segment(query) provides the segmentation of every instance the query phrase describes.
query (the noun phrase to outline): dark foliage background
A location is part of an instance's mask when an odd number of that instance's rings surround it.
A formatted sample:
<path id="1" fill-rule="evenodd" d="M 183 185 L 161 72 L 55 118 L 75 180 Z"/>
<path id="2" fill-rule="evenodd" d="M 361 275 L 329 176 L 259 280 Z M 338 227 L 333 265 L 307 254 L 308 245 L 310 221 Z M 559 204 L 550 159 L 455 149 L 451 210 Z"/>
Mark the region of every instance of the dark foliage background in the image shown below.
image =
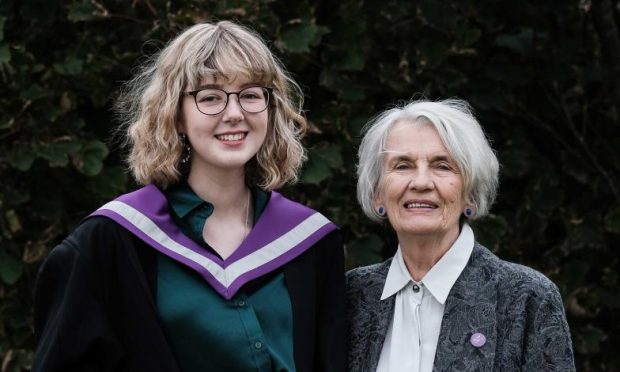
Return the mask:
<path id="1" fill-rule="evenodd" d="M 122 156 L 109 140 L 114 123 L 110 108 L 121 82 L 128 79 L 143 55 L 151 54 L 186 26 L 196 22 L 223 19 L 235 19 L 260 31 L 305 89 L 307 114 L 314 127 L 306 142 L 312 150 L 300 184 L 283 191 L 318 208 L 342 226 L 347 237 L 348 267 L 376 262 L 392 253 L 382 227 L 368 223 L 355 202 L 355 155 L 361 127 L 373 115 L 399 100 L 422 96 L 436 98 L 461 97 L 471 102 L 497 151 L 502 165 L 500 196 L 491 216 L 475 225 L 478 239 L 502 257 L 537 268 L 557 283 L 564 297 L 580 371 L 620 371 L 620 311 L 618 249 L 620 238 L 620 125 L 620 35 L 617 27 L 620 3 L 612 0 L 525 0 L 514 2 L 487 0 L 438 1 L 434 0 L 345 0 L 341 1 L 275 0 L 87 0 L 69 1 L 3 0 L 0 4 L 0 342 L 1 371 L 28 370 L 34 345 L 32 333 L 32 290 L 38 265 L 46 255 L 84 216 L 115 195 L 134 187 L 120 160 Z"/>

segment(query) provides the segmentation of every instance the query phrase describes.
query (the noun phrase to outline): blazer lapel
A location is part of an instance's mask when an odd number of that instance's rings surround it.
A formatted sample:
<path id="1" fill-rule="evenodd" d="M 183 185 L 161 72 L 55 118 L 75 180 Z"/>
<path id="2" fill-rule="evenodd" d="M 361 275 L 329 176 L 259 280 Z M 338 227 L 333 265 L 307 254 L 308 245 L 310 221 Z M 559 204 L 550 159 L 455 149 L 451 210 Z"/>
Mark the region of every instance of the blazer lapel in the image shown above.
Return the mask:
<path id="1" fill-rule="evenodd" d="M 377 367 L 385 339 L 391 322 L 394 309 L 395 297 L 394 295 L 382 301 L 380 298 L 381 296 L 389 268 L 392 260 L 390 259 L 382 264 L 375 274 L 370 280 L 376 283 L 373 286 L 376 292 L 371 295 L 376 301 L 371 308 L 373 323 L 373 328 L 369 330 L 368 345 L 368 349 L 365 366 L 360 370 L 367 371 L 375 371 Z"/>
<path id="2" fill-rule="evenodd" d="M 493 257 L 476 244 L 472 253 L 470 260 L 452 288 L 446 302 L 434 364 L 434 371 L 493 371 L 497 338 L 497 322 L 496 315 L 497 293 L 497 282 L 495 272 L 497 264 L 493 262 Z"/>

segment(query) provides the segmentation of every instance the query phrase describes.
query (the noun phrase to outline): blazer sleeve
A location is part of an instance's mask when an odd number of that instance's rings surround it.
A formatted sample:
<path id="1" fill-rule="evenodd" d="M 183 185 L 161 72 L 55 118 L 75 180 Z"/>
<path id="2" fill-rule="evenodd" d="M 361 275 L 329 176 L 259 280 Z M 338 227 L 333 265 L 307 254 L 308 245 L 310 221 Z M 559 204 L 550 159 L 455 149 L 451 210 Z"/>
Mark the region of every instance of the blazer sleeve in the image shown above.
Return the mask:
<path id="1" fill-rule="evenodd" d="M 97 278 L 102 266 L 106 266 L 104 262 L 95 263 L 83 245 L 87 245 L 89 241 L 96 241 L 97 237 L 87 236 L 88 239 L 79 239 L 79 233 L 75 233 L 53 250 L 40 267 L 34 293 L 34 318 L 35 334 L 38 344 L 35 352 L 32 371 L 52 372 L 57 371 L 101 371 L 112 370 L 121 357 L 122 352 L 106 316 L 102 299 L 102 292 Z M 80 229 L 83 234 L 89 227 Z"/>
<path id="2" fill-rule="evenodd" d="M 550 283 L 551 287 L 544 296 L 530 312 L 529 316 L 531 320 L 525 334 L 523 371 L 575 371 L 574 359 L 571 338 L 560 293 L 554 284 Z"/>
<path id="3" fill-rule="evenodd" d="M 347 342 L 347 327 L 345 309 L 345 297 L 344 250 L 340 231 L 335 231 L 324 238 L 320 256 L 317 263 L 319 275 L 318 279 L 318 299 L 317 330 L 318 334 L 316 348 L 318 354 L 315 366 L 315 371 L 330 372 L 346 372 Z"/>

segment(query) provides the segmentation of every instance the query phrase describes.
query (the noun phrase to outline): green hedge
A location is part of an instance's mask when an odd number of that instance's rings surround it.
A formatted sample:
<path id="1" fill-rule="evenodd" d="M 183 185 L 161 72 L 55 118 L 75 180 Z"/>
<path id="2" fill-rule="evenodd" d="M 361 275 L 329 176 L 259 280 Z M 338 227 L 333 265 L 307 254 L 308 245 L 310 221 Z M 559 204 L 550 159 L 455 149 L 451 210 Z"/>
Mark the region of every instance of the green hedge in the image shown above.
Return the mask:
<path id="1" fill-rule="evenodd" d="M 312 149 L 300 183 L 283 191 L 319 209 L 341 225 L 347 237 L 348 267 L 379 261 L 393 252 L 382 227 L 368 222 L 355 202 L 355 155 L 361 127 L 373 115 L 397 101 L 417 97 L 439 98 L 458 97 L 471 101 L 502 163 L 500 194 L 492 215 L 475 226 L 479 240 L 504 258 L 531 266 L 547 274 L 559 287 L 564 297 L 580 371 L 620 371 L 619 271 L 620 215 L 620 38 L 617 25 L 618 9 L 611 0 L 526 0 L 515 2 L 492 1 L 380 0 L 306 1 L 241 0 L 231 1 L 97 0 L 63 1 L 5 0 L 0 3 L 0 354 L 3 372 L 28 369 L 32 356 L 32 290 L 38 265 L 46 255 L 84 216 L 111 197 L 134 187 L 120 162 L 122 157 L 110 134 L 115 125 L 110 108 L 121 82 L 129 78 L 137 63 L 186 26 L 200 21 L 235 19 L 258 30 L 299 81 L 307 94 L 306 109 L 313 128 L 305 143 Z"/>

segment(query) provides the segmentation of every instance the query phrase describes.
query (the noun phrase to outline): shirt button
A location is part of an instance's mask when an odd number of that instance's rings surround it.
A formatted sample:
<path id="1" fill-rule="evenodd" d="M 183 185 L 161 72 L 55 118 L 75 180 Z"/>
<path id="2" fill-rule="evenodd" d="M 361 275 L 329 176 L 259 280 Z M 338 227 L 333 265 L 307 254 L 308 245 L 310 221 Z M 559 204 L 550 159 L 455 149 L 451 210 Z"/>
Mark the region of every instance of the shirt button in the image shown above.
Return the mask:
<path id="1" fill-rule="evenodd" d="M 244 307 L 246 304 L 246 302 L 242 300 L 239 300 L 237 303 L 238 307 Z"/>
<path id="2" fill-rule="evenodd" d="M 414 283 L 412 289 L 414 293 L 418 293 L 420 290 L 420 289 L 419 285 L 415 284 Z"/>
<path id="3" fill-rule="evenodd" d="M 257 349 L 261 349 L 263 345 L 262 344 L 261 342 L 255 342 L 254 346 L 256 350 Z"/>

